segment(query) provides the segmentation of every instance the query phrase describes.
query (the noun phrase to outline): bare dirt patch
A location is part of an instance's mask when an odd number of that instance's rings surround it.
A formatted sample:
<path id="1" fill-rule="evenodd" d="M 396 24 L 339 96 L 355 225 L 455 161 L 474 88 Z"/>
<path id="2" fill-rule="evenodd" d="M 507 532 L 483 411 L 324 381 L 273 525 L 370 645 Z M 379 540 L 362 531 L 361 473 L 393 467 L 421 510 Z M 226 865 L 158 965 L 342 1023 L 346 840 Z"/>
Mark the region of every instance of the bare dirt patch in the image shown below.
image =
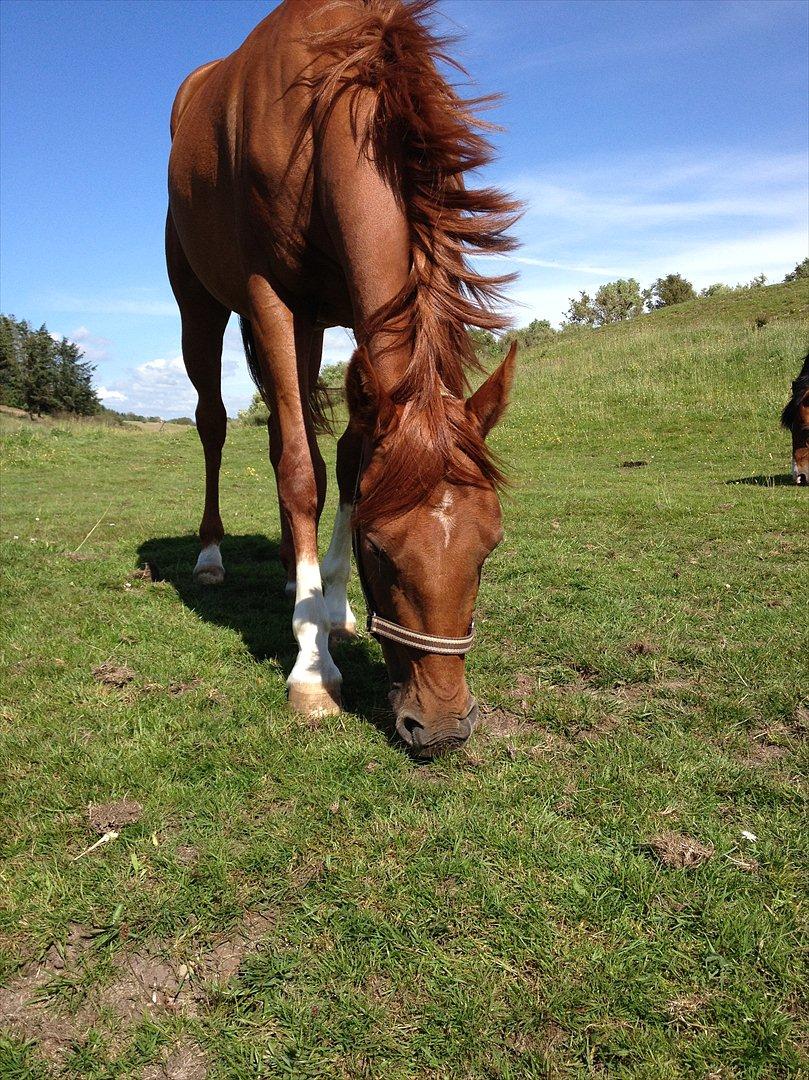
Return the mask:
<path id="1" fill-rule="evenodd" d="M 92 669 L 92 673 L 95 680 L 104 685 L 120 689 L 124 687 L 134 679 L 135 673 L 126 664 L 118 664 L 113 661 L 106 661 Z"/>
<path id="2" fill-rule="evenodd" d="M 641 639 L 627 645 L 626 650 L 630 655 L 641 656 L 646 656 L 655 654 L 659 651 L 656 645 L 646 639 Z"/>
<path id="3" fill-rule="evenodd" d="M 65 942 L 54 942 L 41 958 L 23 967 L 7 987 L 0 988 L 0 1017 L 7 1028 L 23 1040 L 36 1040 L 39 1055 L 49 1063 L 56 1065 L 62 1061 L 76 1040 L 82 1040 L 95 1024 L 94 1011 L 80 1008 L 76 1015 L 71 1015 L 63 1009 L 49 1005 L 49 984 L 75 970 L 81 956 L 93 944 L 95 933 L 75 923 L 69 928 Z"/>
<path id="4" fill-rule="evenodd" d="M 643 467 L 648 465 L 648 462 L 644 460 L 627 460 L 620 463 L 619 468 L 630 469 Z"/>
<path id="5" fill-rule="evenodd" d="M 206 1055 L 200 1046 L 191 1039 L 182 1038 L 168 1050 L 161 1062 L 146 1067 L 141 1074 L 142 1080 L 203 1080 L 208 1074 Z"/>
<path id="6" fill-rule="evenodd" d="M 124 799 L 100 804 L 92 804 L 88 807 L 87 816 L 90 827 L 99 834 L 104 834 L 110 831 L 120 831 L 124 826 L 137 823 L 142 816 L 143 808 L 141 804 L 133 800 Z"/>
<path id="7" fill-rule="evenodd" d="M 697 1022 L 697 1016 L 707 1002 L 706 998 L 697 994 L 693 994 L 670 1000 L 665 1006 L 666 1012 L 671 1020 L 676 1024 L 683 1026 L 694 1026 Z"/>
<path id="8" fill-rule="evenodd" d="M 199 987 L 199 980 L 208 981 L 213 980 L 222 983 L 233 977 L 241 966 L 245 958 L 256 950 L 275 925 L 275 918 L 272 912 L 248 912 L 233 932 L 223 937 L 201 956 L 193 966 L 193 975 L 195 987 Z"/>
<path id="9" fill-rule="evenodd" d="M 482 715 L 479 728 L 480 732 L 494 738 L 507 738 L 524 733 L 536 727 L 534 723 L 527 720 L 524 714 L 501 708 L 483 706 Z"/>
<path id="10" fill-rule="evenodd" d="M 190 968 L 185 964 L 177 964 L 154 952 L 145 949 L 130 953 L 117 954 L 114 963 L 118 977 L 99 991 L 99 1004 L 109 1008 L 124 1021 L 137 1022 L 143 1016 L 156 1011 L 182 1012 L 193 1015 L 195 1011 L 195 1003 L 190 980 Z"/>
<path id="11" fill-rule="evenodd" d="M 709 860 L 714 854 L 714 846 L 703 844 L 694 838 L 687 835 L 674 832 L 665 832 L 652 837 L 648 842 L 648 846 L 663 866 L 675 869 L 692 869 Z"/>
<path id="12" fill-rule="evenodd" d="M 194 866 L 199 860 L 199 849 L 193 845 L 179 845 L 175 850 L 174 854 L 177 861 L 184 866 Z"/>
<path id="13" fill-rule="evenodd" d="M 151 562 L 147 562 L 144 566 L 138 568 L 131 572 L 129 576 L 135 580 L 142 580 L 148 582 L 158 582 L 163 580 L 163 576 L 155 563 Z"/>
<path id="14" fill-rule="evenodd" d="M 38 1054 L 54 1066 L 62 1062 L 74 1046 L 82 1044 L 93 1029 L 110 1037 L 115 1048 L 120 1049 L 133 1027 L 145 1016 L 175 1013 L 195 1017 L 200 1004 L 206 1000 L 211 981 L 224 982 L 234 976 L 248 954 L 257 949 L 276 921 L 270 912 L 249 912 L 231 932 L 186 961 L 167 955 L 156 946 L 118 952 L 113 959 L 114 976 L 107 984 L 84 986 L 81 981 L 83 956 L 98 937 L 97 932 L 77 925 L 71 927 L 64 943 L 54 943 L 39 960 L 25 966 L 6 988 L 0 988 L 0 1016 L 14 1035 L 36 1042 Z M 157 1064 L 150 1066 L 143 1076 L 181 1080 L 199 1080 L 207 1074 L 206 1058 L 200 1048 L 189 1040 L 181 1040 Z M 59 985 L 75 983 L 75 991 L 70 998 L 70 1009 L 55 1001 L 49 984 Z M 112 1031 L 104 1021 L 111 1016 L 117 1020 Z"/>
<path id="15" fill-rule="evenodd" d="M 570 739 L 575 742 L 594 742 L 611 734 L 619 727 L 620 721 L 618 717 L 611 715 L 600 718 L 588 727 L 577 727 L 570 732 Z"/>

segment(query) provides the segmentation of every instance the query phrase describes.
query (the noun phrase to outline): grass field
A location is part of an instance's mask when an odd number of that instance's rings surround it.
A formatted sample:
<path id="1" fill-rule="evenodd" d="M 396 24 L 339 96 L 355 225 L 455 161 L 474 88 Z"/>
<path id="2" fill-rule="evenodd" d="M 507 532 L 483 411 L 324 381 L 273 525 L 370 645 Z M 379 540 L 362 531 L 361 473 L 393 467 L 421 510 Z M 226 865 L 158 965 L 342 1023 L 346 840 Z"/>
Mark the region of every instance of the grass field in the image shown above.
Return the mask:
<path id="1" fill-rule="evenodd" d="M 464 752 L 421 767 L 390 743 L 381 652 L 366 638 L 337 647 L 347 712 L 313 724 L 286 710 L 284 679 L 294 659 L 290 605 L 283 597 L 274 488 L 261 429 L 231 427 L 223 472 L 226 584 L 208 592 L 191 584 L 201 500 L 201 454 L 194 429 L 140 430 L 6 420 L 2 544 L 5 577 L 2 734 L 1 1013 L 0 1076 L 381 1078 L 395 1080 L 559 1077 L 718 1078 L 806 1076 L 805 971 L 806 735 L 809 728 L 807 612 L 809 493 L 788 483 L 789 440 L 776 421 L 808 341 L 809 301 L 801 282 L 676 308 L 610 329 L 566 334 L 522 361 L 514 405 L 494 439 L 518 481 L 505 502 L 506 539 L 487 565 L 477 615 L 479 638 L 467 665 L 485 719 Z M 146 561 L 159 568 L 159 581 L 134 575 Z M 111 829 L 118 837 L 81 854 Z"/>

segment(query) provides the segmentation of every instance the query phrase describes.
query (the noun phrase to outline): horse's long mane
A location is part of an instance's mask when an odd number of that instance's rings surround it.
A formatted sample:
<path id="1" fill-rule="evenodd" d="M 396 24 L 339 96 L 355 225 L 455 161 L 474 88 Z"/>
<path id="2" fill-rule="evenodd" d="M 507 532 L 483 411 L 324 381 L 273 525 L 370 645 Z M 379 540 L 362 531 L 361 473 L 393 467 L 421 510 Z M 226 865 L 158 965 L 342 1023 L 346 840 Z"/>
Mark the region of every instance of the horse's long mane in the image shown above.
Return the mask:
<path id="1" fill-rule="evenodd" d="M 398 514 L 423 499 L 441 476 L 460 481 L 502 483 L 503 477 L 471 423 L 465 431 L 456 406 L 468 386 L 468 374 L 480 369 L 467 328 L 505 329 L 510 321 L 497 307 L 502 299 L 501 289 L 514 275 L 486 276 L 469 266 L 469 255 L 506 253 L 517 245 L 507 232 L 520 212 L 520 204 L 494 188 L 466 189 L 464 175 L 490 162 L 494 151 L 482 133 L 493 126 L 477 119 L 471 111 L 492 98 L 462 99 L 440 74 L 435 64 L 441 60 L 463 71 L 445 52 L 451 38 L 436 36 L 422 21 L 433 12 L 436 0 L 367 0 L 338 28 L 314 35 L 311 42 L 326 60 L 312 81 L 317 112 L 326 118 L 342 95 L 349 95 L 355 137 L 390 183 L 410 224 L 411 269 L 404 287 L 362 328 L 361 345 L 382 330 L 387 349 L 407 347 L 411 360 L 390 398 L 399 418 L 387 458 L 392 466 L 384 470 L 361 506 L 362 517 Z"/>
<path id="2" fill-rule="evenodd" d="M 781 418 L 781 426 L 791 430 L 797 422 L 798 412 L 798 403 L 809 390 L 809 354 L 807 354 L 798 377 L 793 381 L 791 398 L 784 409 Z"/>

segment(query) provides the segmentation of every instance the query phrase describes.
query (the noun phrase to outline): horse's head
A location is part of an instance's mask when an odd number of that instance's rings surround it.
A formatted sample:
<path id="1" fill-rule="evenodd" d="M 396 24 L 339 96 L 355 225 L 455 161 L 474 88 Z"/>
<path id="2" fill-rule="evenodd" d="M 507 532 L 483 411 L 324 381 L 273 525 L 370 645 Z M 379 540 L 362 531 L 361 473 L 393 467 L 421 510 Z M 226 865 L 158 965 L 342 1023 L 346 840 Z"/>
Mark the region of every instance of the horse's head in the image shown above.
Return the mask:
<path id="1" fill-rule="evenodd" d="M 809 485 L 809 356 L 807 356 L 800 374 L 797 379 L 793 381 L 791 398 L 783 412 L 781 420 L 784 427 L 792 432 L 792 472 L 796 483 L 800 485 Z"/>
<path id="2" fill-rule="evenodd" d="M 514 372 L 516 349 L 513 345 L 503 363 L 467 401 L 443 395 L 440 407 L 442 422 L 449 431 L 425 431 L 423 414 L 384 398 L 361 351 L 354 357 L 347 382 L 352 421 L 365 424 L 367 464 L 363 472 L 355 525 L 355 553 L 368 605 L 384 622 L 379 636 L 392 687 L 390 698 L 399 735 L 418 756 L 431 756 L 464 743 L 474 727 L 479 711 L 465 680 L 465 659 L 483 562 L 502 538 L 501 513 L 496 487 L 499 475 L 485 449 L 484 440 L 505 410 Z M 451 445 L 449 457 L 436 455 L 434 443 L 444 437 Z"/>

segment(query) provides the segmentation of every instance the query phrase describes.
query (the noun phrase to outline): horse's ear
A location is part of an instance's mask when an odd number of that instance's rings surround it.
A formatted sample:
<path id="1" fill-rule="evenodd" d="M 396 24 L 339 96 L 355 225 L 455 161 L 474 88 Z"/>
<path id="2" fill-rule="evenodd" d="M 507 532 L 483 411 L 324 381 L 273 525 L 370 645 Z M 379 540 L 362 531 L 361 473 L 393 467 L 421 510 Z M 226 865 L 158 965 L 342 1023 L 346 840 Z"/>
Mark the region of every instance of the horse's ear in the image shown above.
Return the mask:
<path id="1" fill-rule="evenodd" d="M 476 421 L 484 438 L 496 424 L 505 412 L 514 378 L 516 363 L 517 341 L 512 341 L 506 357 L 500 365 L 466 402 L 467 413 Z"/>
<path id="2" fill-rule="evenodd" d="M 351 421 L 366 434 L 371 434 L 375 429 L 382 402 L 382 390 L 365 346 L 359 346 L 355 351 L 350 361 L 346 375 L 346 398 Z"/>

